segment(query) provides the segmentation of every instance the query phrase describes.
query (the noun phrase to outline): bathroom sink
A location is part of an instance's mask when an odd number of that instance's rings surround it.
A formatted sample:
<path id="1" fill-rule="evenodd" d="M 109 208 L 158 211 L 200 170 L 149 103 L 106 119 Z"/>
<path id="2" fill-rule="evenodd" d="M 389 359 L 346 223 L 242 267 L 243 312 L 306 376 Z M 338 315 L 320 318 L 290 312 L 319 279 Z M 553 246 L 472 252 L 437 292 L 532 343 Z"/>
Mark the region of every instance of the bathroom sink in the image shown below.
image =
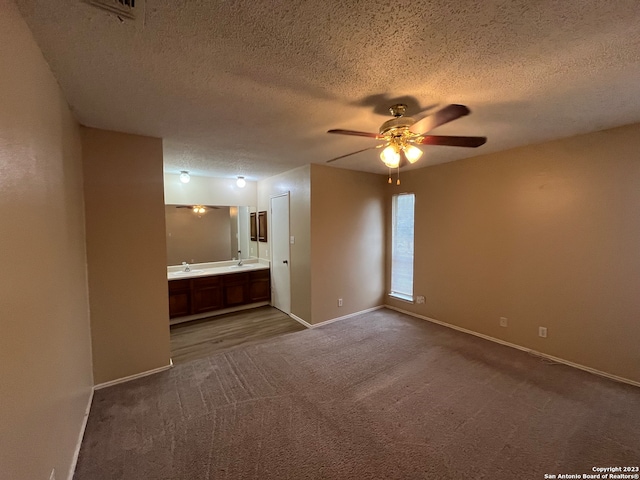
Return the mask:
<path id="1" fill-rule="evenodd" d="M 253 266 L 250 264 L 245 264 L 241 265 L 235 265 L 228 267 L 231 269 L 237 269 L 250 268 Z"/>
<path id="2" fill-rule="evenodd" d="M 201 270 L 195 269 L 197 270 L 191 270 L 187 272 L 185 271 L 172 272 L 168 275 L 178 277 L 183 276 L 187 276 L 201 273 L 205 270 Z"/>

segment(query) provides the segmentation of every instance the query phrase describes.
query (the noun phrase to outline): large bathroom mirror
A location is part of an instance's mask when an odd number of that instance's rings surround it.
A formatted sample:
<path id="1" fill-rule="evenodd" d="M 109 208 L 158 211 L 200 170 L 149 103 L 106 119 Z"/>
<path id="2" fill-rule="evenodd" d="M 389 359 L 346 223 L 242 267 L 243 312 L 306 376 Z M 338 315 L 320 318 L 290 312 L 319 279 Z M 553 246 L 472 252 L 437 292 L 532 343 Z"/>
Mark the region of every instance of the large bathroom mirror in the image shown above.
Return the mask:
<path id="1" fill-rule="evenodd" d="M 258 257 L 258 241 L 251 241 L 251 214 L 256 212 L 255 207 L 243 206 L 184 205 L 165 205 L 167 260 L 168 266 L 179 265 L 186 262 L 191 264 L 234 260 L 239 258 L 246 259 Z"/>

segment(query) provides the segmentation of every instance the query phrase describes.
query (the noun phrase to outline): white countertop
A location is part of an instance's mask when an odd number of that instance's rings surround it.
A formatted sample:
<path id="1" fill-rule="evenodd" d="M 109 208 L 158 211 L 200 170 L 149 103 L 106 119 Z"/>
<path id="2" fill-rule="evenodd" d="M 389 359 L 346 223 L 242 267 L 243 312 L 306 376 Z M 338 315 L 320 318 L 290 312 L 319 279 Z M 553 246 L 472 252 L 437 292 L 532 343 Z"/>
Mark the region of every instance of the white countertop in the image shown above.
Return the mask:
<path id="1" fill-rule="evenodd" d="M 169 280 L 173 280 L 206 276 L 219 275 L 259 270 L 269 269 L 269 265 L 265 263 L 260 263 L 253 261 L 244 261 L 242 266 L 237 266 L 237 262 L 223 262 L 223 264 L 217 264 L 213 263 L 207 264 L 196 264 L 190 265 L 190 272 L 185 272 L 183 266 L 169 266 L 167 276 Z"/>

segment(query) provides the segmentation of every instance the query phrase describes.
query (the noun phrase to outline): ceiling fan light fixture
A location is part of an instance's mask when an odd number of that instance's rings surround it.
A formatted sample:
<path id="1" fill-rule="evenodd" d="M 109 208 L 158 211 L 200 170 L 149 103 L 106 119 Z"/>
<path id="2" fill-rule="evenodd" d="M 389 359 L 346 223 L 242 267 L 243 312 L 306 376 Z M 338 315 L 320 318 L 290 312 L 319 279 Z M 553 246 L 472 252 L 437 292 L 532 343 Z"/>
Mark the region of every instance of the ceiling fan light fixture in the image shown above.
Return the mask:
<path id="1" fill-rule="evenodd" d="M 387 167 L 392 168 L 397 168 L 399 164 L 400 160 L 400 154 L 393 146 L 389 145 L 381 152 L 380 157 L 383 162 Z"/>
<path id="2" fill-rule="evenodd" d="M 206 211 L 205 207 L 202 205 L 197 205 L 193 206 L 193 212 L 197 214 L 204 214 Z"/>
<path id="3" fill-rule="evenodd" d="M 238 176 L 236 181 L 236 185 L 240 188 L 244 188 L 246 185 L 246 181 L 244 177 L 242 176 Z"/>
<path id="4" fill-rule="evenodd" d="M 186 184 L 190 182 L 190 176 L 188 172 L 189 171 L 181 171 L 180 175 L 179 177 L 181 182 Z"/>
<path id="5" fill-rule="evenodd" d="M 419 160 L 423 153 L 420 149 L 412 145 L 406 145 L 402 148 L 408 161 L 412 164 Z"/>

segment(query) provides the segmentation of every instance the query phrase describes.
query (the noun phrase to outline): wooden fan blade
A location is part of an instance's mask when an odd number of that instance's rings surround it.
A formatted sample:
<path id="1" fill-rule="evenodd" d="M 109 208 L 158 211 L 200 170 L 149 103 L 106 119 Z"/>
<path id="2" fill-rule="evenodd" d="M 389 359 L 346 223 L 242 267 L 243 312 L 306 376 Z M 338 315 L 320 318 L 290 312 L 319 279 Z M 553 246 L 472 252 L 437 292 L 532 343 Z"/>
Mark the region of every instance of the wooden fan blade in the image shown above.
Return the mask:
<path id="1" fill-rule="evenodd" d="M 439 126 L 443 125 L 463 116 L 467 115 L 471 112 L 465 105 L 451 104 L 442 109 L 415 122 L 409 129 L 411 132 L 421 134 L 429 132 Z"/>
<path id="2" fill-rule="evenodd" d="M 487 137 L 455 136 L 443 136 L 425 135 L 415 139 L 415 143 L 419 144 L 428 145 L 451 146 L 476 148 L 486 143 Z"/>
<path id="3" fill-rule="evenodd" d="M 338 129 L 333 129 L 326 132 L 329 133 L 346 135 L 359 136 L 367 137 L 369 138 L 382 139 L 385 138 L 381 135 L 373 133 L 364 132 L 348 130 Z"/>
<path id="4" fill-rule="evenodd" d="M 380 145 L 378 145 L 370 147 L 353 152 L 343 155 L 334 158 L 327 161 L 326 162 L 326 163 L 330 163 L 344 158 L 353 155 L 366 151 L 378 148 L 385 145 L 383 144 Z"/>

